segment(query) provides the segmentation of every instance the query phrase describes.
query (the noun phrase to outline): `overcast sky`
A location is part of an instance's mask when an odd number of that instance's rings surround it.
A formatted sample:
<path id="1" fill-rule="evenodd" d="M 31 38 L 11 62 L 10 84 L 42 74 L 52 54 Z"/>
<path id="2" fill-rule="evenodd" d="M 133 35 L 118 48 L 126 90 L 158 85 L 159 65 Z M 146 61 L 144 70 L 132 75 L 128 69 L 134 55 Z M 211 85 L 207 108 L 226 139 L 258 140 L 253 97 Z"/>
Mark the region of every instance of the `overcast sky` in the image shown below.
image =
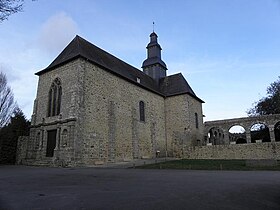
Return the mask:
<path id="1" fill-rule="evenodd" d="M 155 31 L 159 36 L 158 40 L 162 48 L 162 57 L 168 68 L 168 75 L 180 72 L 184 75 L 198 97 L 206 102 L 203 106 L 205 120 L 212 120 L 247 116 L 246 111 L 251 108 L 253 103 L 266 95 L 266 87 L 280 76 L 280 1 L 276 0 L 178 0 L 141 0 L 137 1 L 127 0 L 40 0 L 36 1 L 26 0 L 23 12 L 12 15 L 9 19 L 0 24 L 0 71 L 6 73 L 9 83 L 13 90 L 16 100 L 26 116 L 30 119 L 36 94 L 38 78 L 34 73 L 46 68 L 63 49 L 77 34 L 110 53 L 139 69 L 146 56 L 146 46 L 149 41 L 149 34 L 153 31 L 152 22 L 155 21 Z"/>

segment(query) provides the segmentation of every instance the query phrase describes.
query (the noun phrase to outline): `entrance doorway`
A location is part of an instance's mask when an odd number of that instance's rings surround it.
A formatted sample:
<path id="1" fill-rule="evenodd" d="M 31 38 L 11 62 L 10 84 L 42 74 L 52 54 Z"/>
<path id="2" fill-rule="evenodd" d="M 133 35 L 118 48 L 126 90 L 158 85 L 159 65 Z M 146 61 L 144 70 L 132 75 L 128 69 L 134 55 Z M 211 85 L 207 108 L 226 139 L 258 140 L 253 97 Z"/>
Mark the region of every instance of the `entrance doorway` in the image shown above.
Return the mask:
<path id="1" fill-rule="evenodd" d="M 53 157 L 54 153 L 54 150 L 56 146 L 56 136 L 57 130 L 51 130 L 47 132 L 47 144 L 46 157 Z"/>

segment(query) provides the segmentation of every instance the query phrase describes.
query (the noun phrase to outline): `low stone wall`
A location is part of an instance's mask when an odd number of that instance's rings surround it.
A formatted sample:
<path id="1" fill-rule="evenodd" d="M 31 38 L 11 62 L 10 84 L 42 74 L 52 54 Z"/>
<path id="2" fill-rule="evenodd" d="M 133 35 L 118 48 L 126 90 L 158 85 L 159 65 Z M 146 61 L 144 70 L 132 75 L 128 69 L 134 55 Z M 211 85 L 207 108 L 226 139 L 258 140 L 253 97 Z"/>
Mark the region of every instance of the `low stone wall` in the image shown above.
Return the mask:
<path id="1" fill-rule="evenodd" d="M 205 146 L 185 147 L 183 153 L 184 153 L 183 158 L 190 159 L 275 159 L 280 160 L 280 142 L 270 142 L 266 143 L 254 143 L 248 144 L 226 145 L 219 145 Z"/>
<path id="2" fill-rule="evenodd" d="M 16 158 L 16 164 L 22 164 L 26 158 L 27 148 L 28 144 L 29 136 L 20 136 L 18 139 L 17 145 Z"/>

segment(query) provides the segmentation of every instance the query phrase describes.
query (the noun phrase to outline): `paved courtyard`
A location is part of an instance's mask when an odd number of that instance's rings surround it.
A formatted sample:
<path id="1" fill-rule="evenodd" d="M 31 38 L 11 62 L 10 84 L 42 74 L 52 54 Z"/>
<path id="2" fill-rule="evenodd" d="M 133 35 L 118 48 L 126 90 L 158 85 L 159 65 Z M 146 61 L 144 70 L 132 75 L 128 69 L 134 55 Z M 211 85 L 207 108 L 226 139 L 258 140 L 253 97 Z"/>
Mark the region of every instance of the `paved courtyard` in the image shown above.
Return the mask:
<path id="1" fill-rule="evenodd" d="M 163 170 L 119 169 L 91 168 L 51 168 L 16 166 L 0 166 L 0 210 L 15 209 L 21 210 L 28 209 L 70 209 L 144 209 L 228 209 L 255 209 L 280 209 L 280 172 L 248 171 L 249 172 L 226 171 L 199 171 Z"/>

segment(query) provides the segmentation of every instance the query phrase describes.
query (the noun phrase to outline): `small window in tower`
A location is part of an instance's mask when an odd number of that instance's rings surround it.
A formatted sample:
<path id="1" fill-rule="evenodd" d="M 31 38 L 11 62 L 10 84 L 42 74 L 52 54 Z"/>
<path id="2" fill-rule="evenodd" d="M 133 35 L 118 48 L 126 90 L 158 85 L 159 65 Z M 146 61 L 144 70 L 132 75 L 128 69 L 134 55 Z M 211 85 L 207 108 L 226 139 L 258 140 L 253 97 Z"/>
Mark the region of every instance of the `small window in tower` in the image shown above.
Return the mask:
<path id="1" fill-rule="evenodd" d="M 195 124 L 197 129 L 199 126 L 198 119 L 198 115 L 199 114 L 195 113 Z"/>
<path id="2" fill-rule="evenodd" d="M 137 83 L 141 83 L 139 82 L 141 81 L 139 77 L 137 77 Z"/>
<path id="3" fill-rule="evenodd" d="M 145 122 L 145 105 L 143 101 L 140 101 L 139 104 L 140 120 L 140 121 Z"/>

